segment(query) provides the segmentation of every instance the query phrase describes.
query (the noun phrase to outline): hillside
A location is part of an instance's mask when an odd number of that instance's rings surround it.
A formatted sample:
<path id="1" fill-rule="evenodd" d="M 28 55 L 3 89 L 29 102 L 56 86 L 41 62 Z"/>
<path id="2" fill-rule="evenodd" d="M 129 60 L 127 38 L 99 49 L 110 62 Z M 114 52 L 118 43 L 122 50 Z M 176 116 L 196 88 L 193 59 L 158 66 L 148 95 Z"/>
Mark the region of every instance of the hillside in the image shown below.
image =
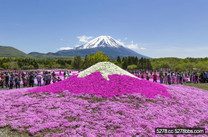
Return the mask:
<path id="1" fill-rule="evenodd" d="M 75 48 L 75 49 L 66 50 L 62 50 L 55 53 L 54 55 L 61 56 L 77 56 L 86 57 L 84 56 L 91 54 L 89 53 L 94 53 L 97 51 L 101 51 L 105 53 L 107 55 L 112 59 L 116 59 L 118 57 L 116 56 L 125 57 L 132 56 L 136 56 L 139 58 L 143 57 L 144 58 L 150 58 L 148 57 L 143 55 L 132 50 L 128 48 L 122 43 L 119 41 L 115 39 L 110 36 L 100 36 L 90 41 L 85 44 Z"/>
<path id="2" fill-rule="evenodd" d="M 122 58 L 122 57 L 133 56 L 137 56 L 139 58 L 143 57 L 148 58 L 150 58 L 145 56 L 144 56 L 137 53 L 129 49 L 122 47 L 117 48 L 101 47 L 96 47 L 98 48 L 84 49 L 79 49 L 65 50 L 59 51 L 55 53 L 55 55 L 60 56 L 80 56 L 84 58 L 86 55 L 90 55 L 90 53 L 91 53 L 95 54 L 97 51 L 101 51 L 103 52 L 111 58 L 109 59 L 116 59 L 118 55 L 119 56 Z"/>
<path id="3" fill-rule="evenodd" d="M 40 58 L 53 58 L 51 59 L 57 58 L 61 59 L 62 58 L 67 59 L 74 58 L 74 56 L 66 56 L 62 55 L 64 56 L 55 55 L 54 53 L 50 53 L 50 52 L 45 54 L 43 53 L 36 52 L 32 52 L 27 55 L 30 55 L 31 57 Z"/>
<path id="4" fill-rule="evenodd" d="M 0 46 L 0 57 L 30 57 L 30 56 L 23 52 L 15 48 L 8 46 Z"/>

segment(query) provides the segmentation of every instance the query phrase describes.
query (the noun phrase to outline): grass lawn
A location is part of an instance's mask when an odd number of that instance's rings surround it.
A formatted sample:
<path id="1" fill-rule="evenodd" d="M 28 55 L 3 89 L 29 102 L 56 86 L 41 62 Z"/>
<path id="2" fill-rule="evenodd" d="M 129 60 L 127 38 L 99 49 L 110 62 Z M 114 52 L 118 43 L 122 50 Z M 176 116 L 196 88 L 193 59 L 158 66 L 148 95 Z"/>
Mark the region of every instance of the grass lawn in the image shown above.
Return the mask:
<path id="1" fill-rule="evenodd" d="M 194 87 L 198 88 L 203 89 L 208 91 L 208 83 L 200 83 L 196 84 L 190 83 L 191 84 L 186 84 L 184 85 Z"/>

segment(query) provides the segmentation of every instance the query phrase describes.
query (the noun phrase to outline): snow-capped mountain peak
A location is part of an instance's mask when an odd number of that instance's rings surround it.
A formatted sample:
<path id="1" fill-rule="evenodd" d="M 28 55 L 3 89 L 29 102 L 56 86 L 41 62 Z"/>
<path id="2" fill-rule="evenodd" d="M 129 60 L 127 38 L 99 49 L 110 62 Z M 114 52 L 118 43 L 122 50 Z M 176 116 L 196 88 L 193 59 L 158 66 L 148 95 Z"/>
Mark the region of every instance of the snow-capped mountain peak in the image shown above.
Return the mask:
<path id="1" fill-rule="evenodd" d="M 111 47 L 113 48 L 124 47 L 124 44 L 121 42 L 112 38 L 111 36 L 100 36 L 96 38 L 83 45 L 76 48 L 77 49 L 87 49 L 101 47 Z"/>

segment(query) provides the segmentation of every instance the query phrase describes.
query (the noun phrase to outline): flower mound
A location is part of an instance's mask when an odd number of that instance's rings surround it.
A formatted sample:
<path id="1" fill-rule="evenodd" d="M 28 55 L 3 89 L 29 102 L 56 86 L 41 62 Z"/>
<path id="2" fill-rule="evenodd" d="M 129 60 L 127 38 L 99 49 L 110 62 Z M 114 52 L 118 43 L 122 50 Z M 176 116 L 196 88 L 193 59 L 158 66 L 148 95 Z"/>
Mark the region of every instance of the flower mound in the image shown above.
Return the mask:
<path id="1" fill-rule="evenodd" d="M 104 96 L 105 97 L 112 97 L 116 95 L 122 95 L 128 93 L 140 93 L 145 96 L 149 98 L 153 98 L 157 95 L 162 95 L 168 97 L 170 97 L 169 93 L 167 92 L 167 88 L 162 85 L 144 80 L 142 80 L 128 76 L 124 75 L 112 74 L 114 75 L 108 75 L 109 79 L 108 81 L 104 78 L 103 78 L 100 72 L 95 72 L 82 78 L 78 78 L 77 76 L 73 76 L 65 80 L 49 85 L 29 90 L 29 92 L 42 92 L 42 91 L 46 92 L 50 92 L 54 93 L 62 91 L 67 90 L 72 93 L 80 94 L 81 93 L 87 93 Z"/>
<path id="2" fill-rule="evenodd" d="M 120 136 L 129 137 L 135 136 L 137 135 L 143 137 L 155 137 L 168 136 L 172 137 L 174 135 L 161 135 L 155 134 L 155 128 L 160 127 L 189 127 L 193 128 L 196 127 L 205 128 L 207 134 L 199 135 L 200 136 L 204 136 L 208 135 L 208 92 L 195 88 L 177 85 L 178 86 L 167 86 L 169 92 L 172 97 L 170 98 L 158 95 L 154 99 L 150 99 L 138 93 L 115 96 L 112 98 L 107 98 L 91 94 L 74 94 L 68 91 L 66 91 L 55 93 L 47 93 L 43 92 L 35 93 L 29 93 L 19 89 L 18 90 L 0 91 L 0 128 L 9 125 L 14 129 L 36 136 L 55 137 L 69 137 L 83 136 L 90 137 L 103 136 L 122 137 Z M 196 136 L 193 134 L 186 134 L 185 136 Z M 184 136 L 183 134 L 179 136 Z"/>
<path id="3" fill-rule="evenodd" d="M 122 69 L 114 64 L 110 62 L 100 62 L 94 65 L 79 73 L 78 77 L 84 77 L 88 75 L 89 75 L 94 72 L 101 72 L 102 76 L 106 79 L 109 80 L 109 79 L 108 75 L 116 74 L 125 75 L 136 78 L 141 79 L 137 77 L 127 71 Z"/>

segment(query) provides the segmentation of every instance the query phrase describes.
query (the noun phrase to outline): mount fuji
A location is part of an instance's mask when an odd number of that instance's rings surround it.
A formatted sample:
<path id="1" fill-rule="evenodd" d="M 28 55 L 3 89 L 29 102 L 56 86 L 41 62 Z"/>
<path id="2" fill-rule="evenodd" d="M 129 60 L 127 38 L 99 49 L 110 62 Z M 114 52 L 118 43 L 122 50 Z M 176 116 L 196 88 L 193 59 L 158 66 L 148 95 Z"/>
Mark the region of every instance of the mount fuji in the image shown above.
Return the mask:
<path id="1" fill-rule="evenodd" d="M 89 53 L 94 53 L 97 51 L 101 51 L 105 53 L 107 55 L 112 59 L 116 59 L 118 55 L 119 56 L 121 57 L 132 56 L 136 56 L 139 58 L 143 57 L 144 58 L 149 58 L 134 51 L 128 48 L 122 43 L 117 40 L 116 40 L 109 36 L 100 36 L 90 41 L 83 45 L 77 47 L 73 49 L 65 50 L 61 50 L 55 53 L 54 54 L 54 55 L 59 56 L 77 56 L 86 57 L 84 56 L 91 54 Z"/>
<path id="2" fill-rule="evenodd" d="M 88 49 L 92 48 L 105 47 L 114 48 L 118 48 L 123 46 L 124 47 L 123 43 L 122 43 L 117 40 L 116 40 L 109 36 L 100 36 L 96 38 L 81 46 L 77 47 L 77 49 Z"/>

